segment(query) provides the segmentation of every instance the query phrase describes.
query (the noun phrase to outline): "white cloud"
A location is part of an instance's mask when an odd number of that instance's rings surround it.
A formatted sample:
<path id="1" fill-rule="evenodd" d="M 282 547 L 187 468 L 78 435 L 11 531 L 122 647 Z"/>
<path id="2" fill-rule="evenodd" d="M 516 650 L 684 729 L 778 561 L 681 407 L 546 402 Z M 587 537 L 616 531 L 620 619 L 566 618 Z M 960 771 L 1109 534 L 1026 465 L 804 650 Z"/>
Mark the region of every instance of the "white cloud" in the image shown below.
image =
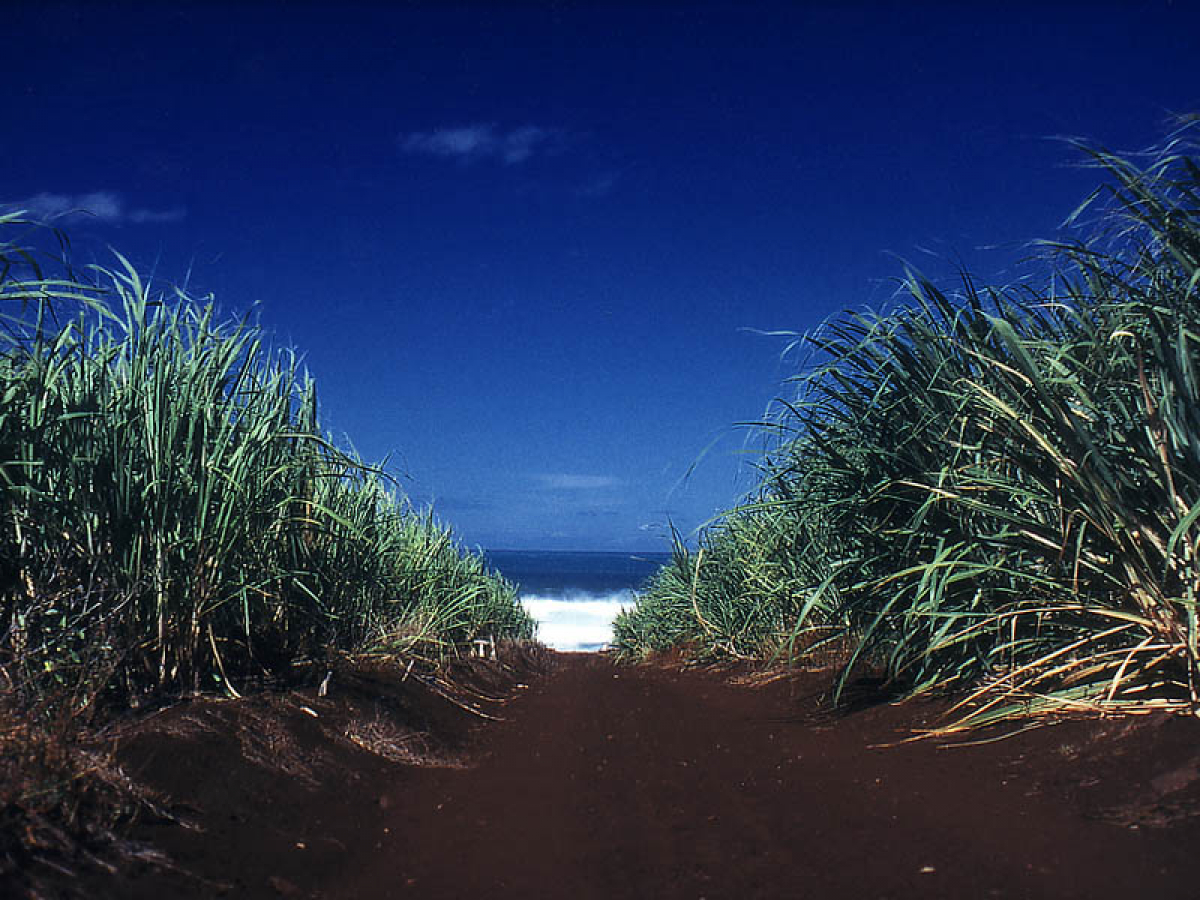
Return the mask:
<path id="1" fill-rule="evenodd" d="M 490 155 L 496 151 L 496 136 L 492 125 L 475 125 L 458 128 L 451 128 L 425 132 L 415 132 L 402 137 L 401 146 L 404 152 L 468 160 Z"/>
<path id="2" fill-rule="evenodd" d="M 128 216 L 129 221 L 136 224 L 149 223 L 163 223 L 180 221 L 186 217 L 186 210 L 181 207 L 171 207 L 173 208 L 158 211 L 138 208 L 131 210 Z"/>
<path id="3" fill-rule="evenodd" d="M 101 190 L 76 194 L 42 192 L 21 200 L 0 203 L 0 209 L 10 212 L 20 210 L 37 219 L 64 219 L 89 217 L 102 222 L 117 224 L 128 222 L 137 224 L 170 222 L 179 221 L 185 217 L 185 210 L 178 207 L 166 210 L 152 210 L 138 207 L 129 208 L 121 194 L 113 191 Z"/>
<path id="4" fill-rule="evenodd" d="M 552 132 L 546 129 L 534 126 L 525 126 L 511 131 L 502 137 L 501 146 L 501 153 L 505 163 L 512 164 L 522 162 L 529 158 L 540 145 L 544 145 L 552 136 Z"/>
<path id="5" fill-rule="evenodd" d="M 576 191 L 579 196 L 591 198 L 597 198 L 609 195 L 616 187 L 620 176 L 614 172 L 608 172 L 596 176 L 582 184 Z"/>
<path id="6" fill-rule="evenodd" d="M 473 162 L 485 159 L 497 159 L 508 165 L 523 163 L 538 152 L 550 152 L 562 141 L 562 130 L 537 126 L 523 126 L 504 130 L 491 123 L 477 123 L 465 126 L 406 133 L 400 136 L 400 148 L 407 153 Z"/>
<path id="7" fill-rule="evenodd" d="M 621 479 L 609 476 L 568 474 L 564 473 L 542 474 L 534 476 L 543 488 L 554 490 L 596 490 L 619 486 L 623 483 Z"/>

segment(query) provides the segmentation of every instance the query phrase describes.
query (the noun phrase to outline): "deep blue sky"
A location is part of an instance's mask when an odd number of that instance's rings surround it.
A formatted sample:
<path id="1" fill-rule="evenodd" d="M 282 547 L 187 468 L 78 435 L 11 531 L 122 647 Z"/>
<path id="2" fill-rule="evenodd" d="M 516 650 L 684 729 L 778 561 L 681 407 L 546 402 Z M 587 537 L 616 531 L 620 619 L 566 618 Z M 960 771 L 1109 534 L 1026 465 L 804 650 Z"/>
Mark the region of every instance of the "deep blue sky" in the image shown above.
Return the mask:
<path id="1" fill-rule="evenodd" d="M 52 3 L 5 3 L 5 97 L 0 125 L 0 201 L 48 213 L 82 204 L 96 215 L 62 219 L 80 254 L 102 259 L 110 244 L 165 282 L 184 281 L 231 312 L 252 308 L 278 340 L 302 349 L 322 391 L 325 425 L 373 461 L 390 454 L 411 497 L 434 508 L 471 545 L 518 548 L 663 549 L 667 517 L 688 532 L 751 485 L 739 422 L 758 418 L 791 368 L 778 357 L 784 342 L 752 331 L 807 330 L 840 308 L 886 305 L 903 257 L 942 277 L 961 259 L 985 280 L 1004 280 L 1023 240 L 1048 236 L 1097 180 L 1053 135 L 1081 135 L 1114 149 L 1140 149 L 1164 136 L 1169 114 L 1200 110 L 1200 3 L 792 4 L 773 6 L 654 4 Z"/>

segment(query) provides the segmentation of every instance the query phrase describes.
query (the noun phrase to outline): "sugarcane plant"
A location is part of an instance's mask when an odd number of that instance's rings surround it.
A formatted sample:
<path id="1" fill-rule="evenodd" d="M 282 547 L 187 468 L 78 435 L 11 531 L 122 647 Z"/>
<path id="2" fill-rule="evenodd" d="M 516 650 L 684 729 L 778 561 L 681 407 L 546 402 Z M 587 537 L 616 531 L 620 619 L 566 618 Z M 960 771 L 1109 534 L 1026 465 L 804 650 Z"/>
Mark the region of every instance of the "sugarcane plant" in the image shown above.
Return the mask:
<path id="1" fill-rule="evenodd" d="M 693 579 L 662 575 L 618 628 L 618 643 L 630 655 L 651 649 L 656 620 L 673 617 L 675 633 L 720 656 L 747 627 L 719 628 L 725 607 L 770 610 L 753 617 L 769 636 L 760 646 L 797 656 L 834 638 L 846 647 L 838 687 L 869 665 L 909 692 L 938 689 L 964 691 L 960 711 L 971 724 L 1043 709 L 1196 708 L 1200 703 L 1200 651 L 1196 608 L 1200 541 L 1200 297 L 1200 179 L 1189 122 L 1148 163 L 1075 144 L 1108 179 L 1067 221 L 1079 238 L 1037 244 L 1045 267 L 1037 283 L 982 289 L 966 274 L 953 292 L 910 270 L 902 280 L 909 300 L 888 314 L 843 313 L 801 339 L 818 362 L 789 382 L 790 394 L 760 428 L 771 442 L 756 491 L 704 537 Z M 744 533 L 764 522 L 767 534 L 747 541 Z M 791 615 L 786 626 L 770 619 L 782 610 Z"/>
<path id="2" fill-rule="evenodd" d="M 237 689 L 236 684 L 283 677 L 291 665 L 335 649 L 416 654 L 435 659 L 482 633 L 527 638 L 534 632 L 511 587 L 460 546 L 431 515 L 411 508 L 389 477 L 328 440 L 319 427 L 316 388 L 291 351 L 269 348 L 261 330 L 246 320 L 222 320 L 212 300 L 197 300 L 176 289 L 156 290 L 120 255 L 115 266 L 76 272 L 58 255 L 26 249 L 48 232 L 13 213 L 0 218 L 0 278 L 0 660 L 3 685 L 33 703 L 50 696 L 81 710 L 103 699 L 126 701 L 147 693 Z"/>

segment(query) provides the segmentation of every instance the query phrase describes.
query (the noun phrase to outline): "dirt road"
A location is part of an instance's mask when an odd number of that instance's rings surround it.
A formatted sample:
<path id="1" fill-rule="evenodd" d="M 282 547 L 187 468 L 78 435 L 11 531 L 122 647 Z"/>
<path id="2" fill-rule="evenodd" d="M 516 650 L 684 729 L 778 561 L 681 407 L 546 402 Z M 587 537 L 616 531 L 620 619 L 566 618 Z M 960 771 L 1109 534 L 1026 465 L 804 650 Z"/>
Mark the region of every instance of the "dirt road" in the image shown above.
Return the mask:
<path id="1" fill-rule="evenodd" d="M 319 744 L 317 731 L 288 738 L 286 757 L 311 761 L 310 778 L 281 776 L 248 759 L 245 746 L 215 731 L 198 736 L 178 727 L 170 747 L 142 736 L 122 753 L 203 826 L 203 833 L 159 828 L 148 834 L 205 882 L 134 871 L 91 886 L 103 896 L 287 896 L 337 898 L 806 898 L 1193 898 L 1199 895 L 1200 727 L 1182 719 L 1067 723 L 975 747 L 950 747 L 930 741 L 880 748 L 905 736 L 930 707 L 878 705 L 836 717 L 813 696 L 828 676 L 795 677 L 754 684 L 733 684 L 728 674 L 664 667 L 619 667 L 597 655 L 562 655 L 507 702 L 485 708 L 504 719 L 462 735 L 456 754 L 466 765 L 413 767 L 380 760 L 355 748 Z M 335 713 L 336 691 L 310 708 L 327 719 Z"/>

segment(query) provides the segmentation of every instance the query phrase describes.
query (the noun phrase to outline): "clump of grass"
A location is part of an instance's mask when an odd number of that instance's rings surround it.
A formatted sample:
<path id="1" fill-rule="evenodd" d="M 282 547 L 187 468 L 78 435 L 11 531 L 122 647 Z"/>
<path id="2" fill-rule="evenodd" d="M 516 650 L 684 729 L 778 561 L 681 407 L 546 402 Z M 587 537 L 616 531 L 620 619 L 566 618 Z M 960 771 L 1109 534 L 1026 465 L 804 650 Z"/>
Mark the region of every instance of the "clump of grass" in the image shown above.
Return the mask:
<path id="1" fill-rule="evenodd" d="M 460 546 L 431 515 L 412 509 L 385 474 L 332 444 L 319 429 L 316 389 L 291 352 L 272 350 L 254 325 L 219 318 L 212 302 L 151 288 L 122 257 L 115 268 L 76 272 L 65 262 L 65 237 L 13 215 L 0 216 L 0 836 L 0 879 L 31 895 L 42 893 L 41 879 L 87 867 L 109 868 L 114 853 L 154 861 L 153 853 L 121 842 L 117 834 L 139 813 L 160 813 L 87 739 L 85 726 L 111 711 L 201 690 L 229 693 L 324 672 L 330 656 L 369 654 L 429 665 L 444 660 L 479 635 L 518 640 L 533 638 L 534 624 L 517 601 L 515 589 Z"/>
<path id="2" fill-rule="evenodd" d="M 792 520 L 793 509 L 782 505 L 763 505 L 756 508 L 746 507 L 727 519 L 695 552 L 676 533 L 671 560 L 651 578 L 635 607 L 622 611 L 614 622 L 614 645 L 624 656 L 641 657 L 683 646 L 703 660 L 773 658 L 796 653 L 793 625 L 805 611 L 807 588 L 819 575 L 811 570 L 813 559 L 801 552 L 805 523 Z M 814 651 L 819 638 L 812 630 L 803 637 Z"/>
<path id="3" fill-rule="evenodd" d="M 317 392 L 291 352 L 269 349 L 260 330 L 243 321 L 222 321 L 211 304 L 175 291 L 156 291 L 126 262 L 82 276 L 52 255 L 49 263 L 14 239 L 0 243 L 0 681 L 28 709 L 54 704 L 80 714 L 101 704 L 135 702 L 144 695 L 219 689 L 235 693 L 239 685 L 285 678 L 295 662 L 318 659 L 330 650 L 377 650 L 435 659 L 479 635 L 531 638 L 534 626 L 517 602 L 515 590 L 460 547 L 431 516 L 412 510 L 383 474 L 330 443 L 318 426 Z M 13 215 L 0 217 L 2 232 L 35 240 L 46 235 Z"/>
<path id="4" fill-rule="evenodd" d="M 973 722 L 1046 708 L 1141 709 L 1151 705 L 1194 708 L 1200 700 L 1200 634 L 1196 613 L 1200 543 L 1200 175 L 1186 126 L 1148 166 L 1102 151 L 1086 151 L 1110 179 L 1070 219 L 1075 223 L 1105 197 L 1110 202 L 1089 236 L 1045 246 L 1049 267 L 1041 287 L 978 288 L 967 275 L 953 295 L 912 271 L 904 279 L 911 302 L 887 315 L 842 314 L 805 339 L 822 363 L 791 381 L 796 393 L 764 428 L 774 439 L 757 493 L 705 537 L 695 560 L 679 558 L 617 628 L 618 647 L 633 655 L 671 642 L 695 642 L 708 654 L 744 653 L 749 634 L 764 652 L 804 653 L 830 635 L 851 641 L 840 684 L 863 662 L 883 668 L 893 682 L 910 690 L 965 689 L 963 711 Z"/>

